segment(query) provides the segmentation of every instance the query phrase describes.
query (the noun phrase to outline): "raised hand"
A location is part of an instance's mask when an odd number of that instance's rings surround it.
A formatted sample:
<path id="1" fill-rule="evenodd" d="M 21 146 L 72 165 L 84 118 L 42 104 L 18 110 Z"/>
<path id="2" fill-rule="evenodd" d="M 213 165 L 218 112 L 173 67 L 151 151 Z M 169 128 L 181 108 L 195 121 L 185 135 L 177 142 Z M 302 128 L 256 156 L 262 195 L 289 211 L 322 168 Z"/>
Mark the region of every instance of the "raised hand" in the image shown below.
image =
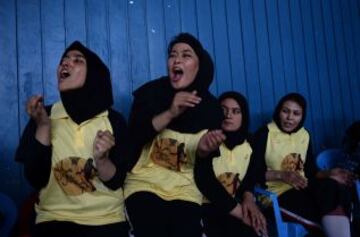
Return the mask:
<path id="1" fill-rule="evenodd" d="M 224 142 L 226 138 L 222 131 L 223 130 L 215 130 L 205 133 L 200 139 L 197 149 L 197 155 L 201 157 L 205 157 L 209 154 L 214 151 Z"/>
<path id="2" fill-rule="evenodd" d="M 356 178 L 356 175 L 349 171 L 344 169 L 339 168 L 335 168 L 330 170 L 330 174 L 329 177 L 335 180 L 339 183 L 344 185 L 351 186 Z"/>
<path id="3" fill-rule="evenodd" d="M 46 112 L 43 102 L 43 97 L 40 95 L 37 95 L 30 97 L 26 104 L 26 110 L 29 116 L 34 120 L 38 127 L 39 126 L 46 125 L 50 125 L 50 121 L 49 117 Z"/>
<path id="4" fill-rule="evenodd" d="M 115 145 L 115 139 L 113 135 L 108 130 L 104 131 L 99 130 L 96 135 L 94 142 L 93 149 L 93 155 L 96 163 L 97 162 L 98 162 L 107 158 L 108 158 L 109 153 L 111 148 Z"/>
<path id="5" fill-rule="evenodd" d="M 177 117 L 178 116 L 183 113 L 186 109 L 190 107 L 194 107 L 201 102 L 201 98 L 196 95 L 197 91 L 188 92 L 184 91 L 181 91 L 176 93 L 174 97 L 171 105 L 169 109 L 169 111 L 173 118 Z"/>
<path id="6" fill-rule="evenodd" d="M 291 185 L 296 189 L 298 190 L 300 189 L 304 189 L 306 186 L 307 188 L 307 183 L 308 183 L 306 178 L 302 176 L 298 173 L 294 171 L 279 171 L 281 172 L 280 174 L 281 180 Z"/>

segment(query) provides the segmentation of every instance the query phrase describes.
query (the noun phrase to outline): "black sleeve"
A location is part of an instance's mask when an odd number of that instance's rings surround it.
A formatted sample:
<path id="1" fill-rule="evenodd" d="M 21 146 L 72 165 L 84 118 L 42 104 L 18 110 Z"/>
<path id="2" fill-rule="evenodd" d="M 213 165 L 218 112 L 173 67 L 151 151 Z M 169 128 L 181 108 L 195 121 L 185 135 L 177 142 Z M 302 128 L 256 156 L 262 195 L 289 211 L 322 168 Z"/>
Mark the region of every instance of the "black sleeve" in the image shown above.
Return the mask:
<path id="1" fill-rule="evenodd" d="M 316 157 L 313 156 L 312 147 L 311 142 L 309 142 L 308 148 L 305 161 L 304 167 L 305 177 L 309 178 L 307 179 L 311 179 L 315 178 L 316 174 L 318 171 L 318 169 L 316 163 Z"/>
<path id="2" fill-rule="evenodd" d="M 15 160 L 19 162 L 23 163 L 25 176 L 30 185 L 37 190 L 39 190 L 47 185 L 50 176 L 51 168 L 51 163 L 52 147 L 41 144 L 35 137 L 36 130 L 36 126 L 35 122 L 31 119 L 26 126 L 20 140 L 19 146 L 17 148 L 15 156 Z M 48 115 L 51 107 L 46 107 Z"/>
<path id="3" fill-rule="evenodd" d="M 254 171 L 256 177 L 255 182 L 256 183 L 264 187 L 265 187 L 266 179 L 266 174 L 267 168 L 265 160 L 266 146 L 268 137 L 268 133 L 269 131 L 267 127 L 268 126 L 265 126 L 261 128 L 250 138 L 250 143 L 253 150 L 252 157 L 252 159 L 255 163 L 253 167 Z"/>
<path id="4" fill-rule="evenodd" d="M 225 212 L 225 213 L 229 213 L 237 204 L 236 200 L 228 194 L 225 189 L 217 179 L 213 169 L 212 160 L 216 156 L 213 152 L 210 156 L 206 157 L 197 157 L 196 160 L 194 170 L 194 175 L 195 181 L 197 186 L 201 192 L 211 203 L 213 205 L 218 209 Z"/>
<path id="5" fill-rule="evenodd" d="M 152 120 L 154 115 L 147 103 L 147 99 L 142 96 L 135 96 L 131 109 L 129 120 L 129 130 L 130 140 L 129 144 L 130 148 L 130 154 L 129 152 L 130 161 L 128 165 L 128 169 L 131 170 L 134 165 L 136 164 L 139 157 L 142 149 L 145 144 L 150 141 L 156 136 L 158 132 L 153 128 Z"/>
<path id="6" fill-rule="evenodd" d="M 253 155 L 251 155 L 249 165 L 244 178 L 240 186 L 236 192 L 236 196 L 238 199 L 239 201 L 242 197 L 244 192 L 249 192 L 253 193 L 255 185 L 261 181 L 257 180 L 259 179 L 260 173 L 258 173 L 258 169 L 259 170 L 257 166 L 259 162 L 256 161 L 258 160 L 255 160 Z"/>
<path id="7" fill-rule="evenodd" d="M 110 151 L 109 157 L 115 166 L 116 167 L 116 171 L 114 175 L 109 181 L 103 182 L 105 186 L 113 190 L 115 190 L 123 186 L 124 181 L 126 177 L 128 158 L 128 145 L 127 143 L 129 139 L 127 125 L 125 120 L 123 116 L 119 113 L 111 109 L 109 111 L 109 118 L 111 125 L 113 129 L 113 133 L 115 138 L 115 145 Z"/>

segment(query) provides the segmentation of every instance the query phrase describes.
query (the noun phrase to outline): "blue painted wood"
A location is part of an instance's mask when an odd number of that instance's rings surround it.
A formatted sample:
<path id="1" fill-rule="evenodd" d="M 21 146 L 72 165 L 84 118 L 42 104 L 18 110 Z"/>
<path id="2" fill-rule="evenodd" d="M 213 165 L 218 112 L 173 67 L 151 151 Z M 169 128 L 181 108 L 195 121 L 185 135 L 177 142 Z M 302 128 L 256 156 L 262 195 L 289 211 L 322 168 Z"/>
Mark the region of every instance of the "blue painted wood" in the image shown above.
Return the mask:
<path id="1" fill-rule="evenodd" d="M 273 72 L 272 78 L 273 78 L 275 101 L 277 102 L 285 93 L 285 85 L 284 65 L 282 53 L 282 48 L 280 34 L 280 30 L 278 8 L 278 4 L 277 0 L 269 1 L 264 0 L 267 16 L 267 21 L 269 36 L 269 46 L 272 69 L 272 74 Z"/>
<path id="2" fill-rule="evenodd" d="M 64 24 L 64 6 L 61 2 L 57 1 L 41 1 L 41 22 L 42 40 L 41 45 L 42 51 L 43 78 L 44 96 L 44 100 L 46 104 L 51 104 L 59 100 L 59 95 L 57 87 L 57 78 L 56 74 L 58 65 L 62 54 L 64 49 L 64 37 L 65 33 Z"/>
<path id="3" fill-rule="evenodd" d="M 211 10 L 211 0 L 197 0 L 196 3 L 197 14 L 198 33 L 198 37 L 203 46 L 209 53 L 214 61 L 216 60 L 215 54 L 214 51 L 214 43 L 213 20 Z M 210 86 L 210 91 L 215 95 L 219 94 L 218 93 L 218 84 L 216 79 Z"/>
<path id="4" fill-rule="evenodd" d="M 0 72 L 2 76 L 0 78 L 0 137 L 2 138 L 0 144 L 0 178 L 2 181 L 0 187 L 0 193 L 4 193 L 11 197 L 15 201 L 19 203 L 19 198 L 24 190 L 22 185 L 24 182 L 20 166 L 14 162 L 14 146 L 18 143 L 19 125 L 19 114 L 18 107 L 19 103 L 18 99 L 17 62 L 16 33 L 16 19 L 15 15 L 16 9 L 15 1 L 0 1 L 0 20 L 1 24 L 0 31 Z"/>
<path id="5" fill-rule="evenodd" d="M 109 3 L 109 25 L 110 63 L 112 82 L 114 101 L 114 108 L 126 115 L 129 113 L 132 95 L 132 81 L 130 80 L 131 68 L 128 62 L 130 57 L 129 36 L 128 3 L 125 1 L 111 0 Z"/>
<path id="6" fill-rule="evenodd" d="M 242 31 L 244 46 L 244 57 L 246 77 L 248 88 L 248 101 L 250 105 L 250 111 L 252 115 L 251 128 L 253 129 L 257 128 L 263 124 L 262 118 L 261 114 L 262 114 L 261 94 L 259 82 L 259 72 L 257 56 L 256 47 L 256 40 L 253 11 L 252 0 L 240 1 L 240 9 L 241 19 Z"/>
<path id="7" fill-rule="evenodd" d="M 167 46 L 164 33 L 163 10 L 162 0 L 156 0 L 152 1 L 146 1 L 146 6 L 147 26 L 148 24 L 147 33 L 149 41 L 149 52 L 150 74 L 151 78 L 157 78 L 163 76 L 167 74 Z"/>
<path id="8" fill-rule="evenodd" d="M 191 0 L 179 0 L 180 19 L 181 21 L 181 31 L 184 32 L 188 32 L 196 36 L 198 35 L 198 32 L 196 18 L 196 6 L 195 1 Z"/>
<path id="9" fill-rule="evenodd" d="M 269 37 L 267 24 L 265 4 L 264 1 L 254 1 L 253 4 L 254 14 L 255 30 L 256 34 L 257 50 L 259 77 L 261 94 L 263 122 L 269 121 L 271 119 L 272 111 L 275 105 L 274 96 L 274 90 L 272 72 L 270 56 L 269 45 Z"/>
<path id="10" fill-rule="evenodd" d="M 86 13 L 85 0 L 75 0 L 77 1 L 69 0 L 64 0 L 64 18 L 65 38 L 65 42 L 64 47 L 70 44 L 74 41 L 77 40 L 83 43 L 84 44 L 86 44 L 86 36 L 87 38 L 86 29 Z"/>
<path id="11" fill-rule="evenodd" d="M 312 1 L 312 6 L 311 4 L 312 11 L 313 31 L 317 33 L 314 34 L 314 43 L 316 51 L 316 61 L 318 69 L 318 77 L 320 88 L 319 90 L 322 104 L 321 105 L 323 113 L 322 123 L 324 124 L 324 138 L 321 143 L 321 146 L 324 147 L 335 146 L 334 142 L 332 138 L 335 136 L 334 130 L 332 128 L 336 126 L 333 120 L 329 119 L 333 117 L 333 107 L 327 105 L 332 104 L 333 99 L 331 95 L 330 87 L 328 78 L 329 78 L 327 61 L 326 52 L 324 32 L 322 14 L 321 1 Z"/>
<path id="12" fill-rule="evenodd" d="M 245 61 L 244 56 L 244 46 L 242 32 L 242 27 L 240 21 L 240 17 L 239 2 L 236 0 L 231 0 L 226 2 L 226 9 L 228 32 L 229 48 L 231 51 L 229 55 L 230 59 L 230 64 L 232 83 L 232 88 L 233 90 L 241 92 L 244 96 L 248 97 L 248 91 L 244 65 Z"/>
<path id="13" fill-rule="evenodd" d="M 294 48 L 292 34 L 291 21 L 289 9 L 289 1 L 284 1 L 278 0 L 278 11 L 279 17 L 280 33 L 282 48 L 284 67 L 285 84 L 286 92 L 290 92 L 297 91 L 297 85 L 295 69 L 294 56 Z"/>
<path id="14" fill-rule="evenodd" d="M 343 29 L 344 25 L 341 14 L 341 10 L 339 1 L 335 0 L 330 0 L 329 4 L 332 13 L 335 36 L 335 47 L 337 56 L 337 60 L 339 72 L 339 77 L 340 87 L 342 92 L 343 98 L 342 104 L 344 112 L 344 120 L 345 124 L 349 124 L 354 120 L 353 116 L 355 109 L 352 103 L 351 92 L 350 94 L 351 89 L 349 83 L 349 71 L 348 64 L 346 56 L 346 47 L 344 40 L 344 33 Z"/>
<path id="15" fill-rule="evenodd" d="M 130 57 L 128 62 L 131 64 L 131 73 L 130 80 L 132 80 L 132 89 L 134 90 L 146 82 L 154 78 L 150 78 L 149 59 L 149 49 L 147 33 L 146 10 L 145 0 L 139 0 L 135 1 L 128 1 L 129 25 L 129 32 Z"/>
<path id="16" fill-rule="evenodd" d="M 173 37 L 180 32 L 181 32 L 181 22 L 179 5 L 178 0 L 165 0 L 163 1 L 164 21 L 165 26 L 166 46 L 170 42 Z"/>
<path id="17" fill-rule="evenodd" d="M 231 75 L 230 66 L 229 44 L 227 27 L 226 10 L 225 1 L 212 1 L 211 3 L 213 31 L 214 49 L 214 54 L 217 56 L 213 59 L 216 67 L 215 76 L 215 80 L 218 82 L 222 82 L 217 84 L 218 94 L 223 93 L 221 92 L 232 90 L 232 83 L 233 79 Z"/>

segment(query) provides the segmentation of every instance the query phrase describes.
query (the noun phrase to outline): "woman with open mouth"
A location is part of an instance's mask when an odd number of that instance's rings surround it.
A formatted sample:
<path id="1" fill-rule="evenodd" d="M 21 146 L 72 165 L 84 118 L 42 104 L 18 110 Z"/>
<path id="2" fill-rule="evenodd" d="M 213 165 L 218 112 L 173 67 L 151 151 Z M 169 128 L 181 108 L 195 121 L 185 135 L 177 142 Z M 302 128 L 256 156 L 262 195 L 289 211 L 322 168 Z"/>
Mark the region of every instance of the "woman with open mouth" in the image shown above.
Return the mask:
<path id="1" fill-rule="evenodd" d="M 168 58 L 167 63 L 168 75 L 149 82 L 139 88 L 133 93 L 134 99 L 129 120 L 129 128 L 131 136 L 131 151 L 132 167 L 126 178 L 125 185 L 126 208 L 136 237 L 185 237 L 201 237 L 201 231 L 200 225 L 202 196 L 194 181 L 193 169 L 200 137 L 210 129 L 220 129 L 222 118 L 222 111 L 215 98 L 208 90 L 213 78 L 214 69 L 212 61 L 209 55 L 196 38 L 187 33 L 181 33 L 172 40 L 168 47 Z"/>

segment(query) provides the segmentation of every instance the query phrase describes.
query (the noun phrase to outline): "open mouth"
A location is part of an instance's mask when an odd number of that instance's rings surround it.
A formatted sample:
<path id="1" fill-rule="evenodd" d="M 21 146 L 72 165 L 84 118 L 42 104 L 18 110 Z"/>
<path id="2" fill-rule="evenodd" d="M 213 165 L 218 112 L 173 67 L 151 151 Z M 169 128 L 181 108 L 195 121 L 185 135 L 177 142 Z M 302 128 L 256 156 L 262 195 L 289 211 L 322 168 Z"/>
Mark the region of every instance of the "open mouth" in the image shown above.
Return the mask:
<path id="1" fill-rule="evenodd" d="M 175 68 L 172 70 L 173 74 L 173 80 L 176 81 L 180 80 L 182 77 L 184 73 L 182 69 L 180 68 Z"/>
<path id="2" fill-rule="evenodd" d="M 64 80 L 68 78 L 70 75 L 70 73 L 66 70 L 64 70 L 60 72 L 60 80 Z"/>

